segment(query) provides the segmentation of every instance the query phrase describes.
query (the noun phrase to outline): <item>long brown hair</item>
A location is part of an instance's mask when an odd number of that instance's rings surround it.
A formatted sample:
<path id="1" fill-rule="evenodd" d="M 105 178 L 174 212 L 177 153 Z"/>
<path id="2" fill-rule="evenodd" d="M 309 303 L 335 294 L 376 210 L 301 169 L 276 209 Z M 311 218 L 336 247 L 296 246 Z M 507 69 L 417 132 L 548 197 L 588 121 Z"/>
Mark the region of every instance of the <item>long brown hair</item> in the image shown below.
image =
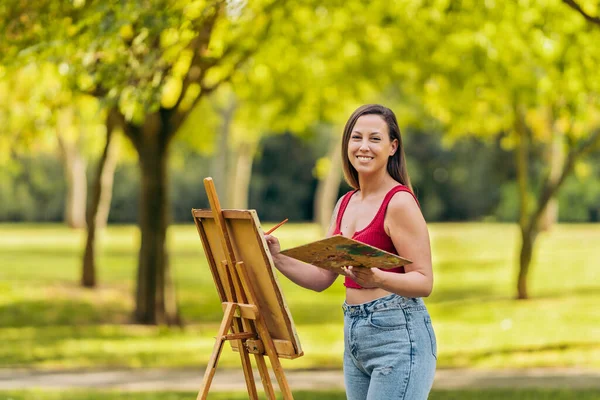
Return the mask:
<path id="1" fill-rule="evenodd" d="M 406 160 L 400 131 L 395 114 L 387 107 L 377 104 L 368 104 L 362 106 L 355 110 L 348 120 L 345 126 L 342 141 L 342 152 L 343 168 L 345 179 L 349 185 L 355 189 L 359 189 L 358 173 L 348 159 L 348 144 L 357 119 L 364 115 L 379 115 L 385 122 L 388 128 L 390 141 L 398 140 L 398 149 L 393 155 L 389 157 L 387 165 L 387 170 L 394 180 L 405 186 L 409 187 L 412 192 L 412 187 L 408 173 L 406 164 Z"/>

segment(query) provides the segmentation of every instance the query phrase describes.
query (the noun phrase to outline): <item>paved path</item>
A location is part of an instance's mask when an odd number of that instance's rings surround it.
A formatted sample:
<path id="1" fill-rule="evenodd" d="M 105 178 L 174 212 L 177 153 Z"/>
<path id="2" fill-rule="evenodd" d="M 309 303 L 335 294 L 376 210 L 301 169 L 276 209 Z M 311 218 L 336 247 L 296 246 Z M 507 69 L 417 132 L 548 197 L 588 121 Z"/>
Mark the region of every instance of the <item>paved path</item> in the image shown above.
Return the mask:
<path id="1" fill-rule="evenodd" d="M 159 369 L 89 371 L 54 371 L 4 370 L 0 369 L 0 390 L 47 389 L 79 389 L 83 388 L 128 390 L 133 391 L 198 391 L 203 375 L 203 370 Z M 492 370 L 442 369 L 437 371 L 434 388 L 441 389 L 484 388 L 521 388 L 534 387 L 557 388 L 600 388 L 600 370 L 562 369 Z M 285 372 L 292 390 L 308 390 L 343 389 L 343 377 L 340 370 L 289 370 Z M 241 370 L 218 370 L 211 386 L 211 391 L 230 391 L 245 390 L 245 384 Z M 257 387 L 262 388 L 257 371 L 256 373 Z"/>

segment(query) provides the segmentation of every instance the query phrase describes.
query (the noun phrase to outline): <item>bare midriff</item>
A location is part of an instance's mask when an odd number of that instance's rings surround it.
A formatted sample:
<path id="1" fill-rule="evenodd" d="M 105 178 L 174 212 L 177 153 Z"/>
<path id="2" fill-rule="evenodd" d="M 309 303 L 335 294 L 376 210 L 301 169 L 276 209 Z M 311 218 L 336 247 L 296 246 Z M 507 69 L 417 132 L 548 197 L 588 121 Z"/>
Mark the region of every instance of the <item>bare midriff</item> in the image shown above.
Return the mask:
<path id="1" fill-rule="evenodd" d="M 366 303 L 391 294 L 391 293 L 383 289 L 379 288 L 361 288 L 359 289 L 346 287 L 346 303 L 354 305 L 359 304 Z"/>

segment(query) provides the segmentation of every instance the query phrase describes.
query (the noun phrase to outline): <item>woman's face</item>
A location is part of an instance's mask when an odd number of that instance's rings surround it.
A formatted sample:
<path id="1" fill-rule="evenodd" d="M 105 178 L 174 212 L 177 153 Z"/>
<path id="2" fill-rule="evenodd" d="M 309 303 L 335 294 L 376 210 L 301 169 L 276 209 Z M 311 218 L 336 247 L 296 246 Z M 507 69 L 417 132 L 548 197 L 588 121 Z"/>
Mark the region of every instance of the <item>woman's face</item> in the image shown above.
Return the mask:
<path id="1" fill-rule="evenodd" d="M 352 166 L 356 169 L 359 174 L 371 174 L 382 169 L 386 170 L 389 157 L 394 154 L 397 149 L 398 143 L 396 139 L 390 141 L 389 131 L 386 123 L 379 115 L 371 114 L 360 116 L 355 124 L 348 143 L 348 158 Z"/>

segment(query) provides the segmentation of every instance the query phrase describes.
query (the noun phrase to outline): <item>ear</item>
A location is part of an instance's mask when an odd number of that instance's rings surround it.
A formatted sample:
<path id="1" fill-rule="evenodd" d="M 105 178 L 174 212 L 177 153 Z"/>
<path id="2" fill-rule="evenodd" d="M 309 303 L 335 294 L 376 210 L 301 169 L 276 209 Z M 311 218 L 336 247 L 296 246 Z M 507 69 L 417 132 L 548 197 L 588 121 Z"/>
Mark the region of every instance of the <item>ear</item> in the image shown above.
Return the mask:
<path id="1" fill-rule="evenodd" d="M 394 139 L 391 144 L 391 149 L 389 155 L 390 157 L 393 156 L 398 149 L 398 140 L 396 139 Z"/>

